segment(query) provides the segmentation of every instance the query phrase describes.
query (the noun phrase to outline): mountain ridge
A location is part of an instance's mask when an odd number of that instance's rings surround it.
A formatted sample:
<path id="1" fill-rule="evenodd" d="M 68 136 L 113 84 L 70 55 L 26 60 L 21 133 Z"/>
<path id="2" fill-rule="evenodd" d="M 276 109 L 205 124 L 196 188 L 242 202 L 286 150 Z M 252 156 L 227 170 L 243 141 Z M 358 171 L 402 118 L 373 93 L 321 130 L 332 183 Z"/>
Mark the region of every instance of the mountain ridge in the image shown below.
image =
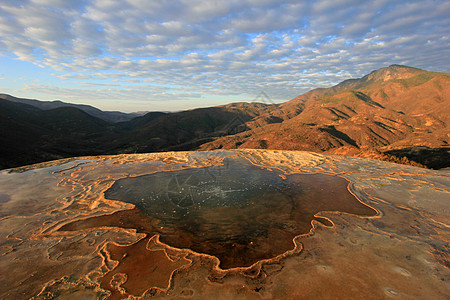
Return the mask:
<path id="1" fill-rule="evenodd" d="M 70 156 L 184 150 L 202 150 L 248 148 L 291 150 L 303 150 L 372 158 L 439 168 L 449 167 L 450 158 L 450 74 L 430 72 L 415 68 L 397 65 L 392 65 L 374 71 L 360 78 L 346 80 L 332 87 L 315 89 L 281 104 L 247 103 L 243 102 L 171 113 L 163 112 L 151 112 L 124 122 L 114 122 L 102 120 L 80 109 L 77 105 L 73 107 L 43 110 L 27 104 L 2 100 L 2 115 L 0 140 L 11 148 L 7 151 L 3 149 L 0 167 L 4 168 L 51 159 L 56 159 Z M 38 122 L 39 117 L 47 121 Z"/>
<path id="2" fill-rule="evenodd" d="M 34 99 L 19 98 L 8 94 L 0 94 L 0 99 L 26 104 L 36 107 L 42 110 L 48 110 L 57 108 L 62 107 L 74 107 L 79 109 L 95 117 L 102 119 L 102 120 L 115 123 L 120 122 L 128 121 L 143 114 L 139 113 L 126 113 L 118 111 L 104 111 L 90 105 L 82 104 L 76 104 L 64 102 L 59 100 L 49 101 L 42 101 Z"/>
<path id="3" fill-rule="evenodd" d="M 221 148 L 259 148 L 291 150 L 305 150 L 382 159 L 387 159 L 385 152 L 413 147 L 444 148 L 448 147 L 450 132 L 449 128 L 450 102 L 450 77 L 448 73 L 429 72 L 411 67 L 393 65 L 372 72 L 358 79 L 347 80 L 329 88 L 321 88 L 312 90 L 280 105 L 279 111 L 271 112 L 284 120 L 278 125 L 264 124 L 252 127 L 250 131 L 242 134 L 220 138 L 201 146 L 201 151 Z M 444 151 L 444 157 L 449 159 L 448 152 Z M 255 119 L 253 123 L 259 123 Z"/>

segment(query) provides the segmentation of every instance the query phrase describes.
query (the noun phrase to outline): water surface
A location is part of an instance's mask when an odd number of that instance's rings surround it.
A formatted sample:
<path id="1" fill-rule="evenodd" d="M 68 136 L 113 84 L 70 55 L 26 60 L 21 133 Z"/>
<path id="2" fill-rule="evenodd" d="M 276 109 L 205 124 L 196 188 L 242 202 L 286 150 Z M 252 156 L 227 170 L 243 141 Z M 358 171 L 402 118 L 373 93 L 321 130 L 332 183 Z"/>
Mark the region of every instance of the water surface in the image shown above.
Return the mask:
<path id="1" fill-rule="evenodd" d="M 160 234 L 160 240 L 168 245 L 179 248 L 185 248 L 219 257 L 221 268 L 247 267 L 260 260 L 274 257 L 294 247 L 293 240 L 295 236 L 309 232 L 314 215 L 321 211 L 340 211 L 365 216 L 375 215 L 375 211 L 362 203 L 348 190 L 348 181 L 340 177 L 322 174 L 297 174 L 284 176 L 281 172 L 257 167 L 243 158 L 226 160 L 223 165 L 197 169 L 193 168 L 179 171 L 160 172 L 154 174 L 117 180 L 105 193 L 105 198 L 135 204 L 136 209 L 76 222 L 63 226 L 62 231 L 101 226 L 116 226 L 135 229 L 150 234 Z M 316 219 L 328 225 L 332 225 L 328 220 Z"/>

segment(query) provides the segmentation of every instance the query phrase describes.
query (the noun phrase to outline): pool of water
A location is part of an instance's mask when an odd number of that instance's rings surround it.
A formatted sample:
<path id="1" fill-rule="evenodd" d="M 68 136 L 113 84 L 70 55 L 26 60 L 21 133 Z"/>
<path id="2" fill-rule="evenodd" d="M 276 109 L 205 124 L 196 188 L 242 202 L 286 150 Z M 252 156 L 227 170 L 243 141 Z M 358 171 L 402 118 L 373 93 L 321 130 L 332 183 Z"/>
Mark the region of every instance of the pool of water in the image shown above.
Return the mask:
<path id="1" fill-rule="evenodd" d="M 349 182 L 341 177 L 322 174 L 304 174 L 284 175 L 281 171 L 267 169 L 256 166 L 243 158 L 225 160 L 224 165 L 202 168 L 191 168 L 178 171 L 161 172 L 144 176 L 124 178 L 116 181 L 105 193 L 105 198 L 134 204 L 137 209 L 119 212 L 109 216 L 96 217 L 66 225 L 62 230 L 68 230 L 99 226 L 116 226 L 135 229 L 150 234 L 160 234 L 160 240 L 173 247 L 185 248 L 219 257 L 221 268 L 246 267 L 260 260 L 274 257 L 294 247 L 293 240 L 295 236 L 309 232 L 311 228 L 311 221 L 315 219 L 327 225 L 332 225 L 327 219 L 315 218 L 315 214 L 321 211 L 340 211 L 369 217 L 377 212 L 360 202 L 348 189 Z"/>

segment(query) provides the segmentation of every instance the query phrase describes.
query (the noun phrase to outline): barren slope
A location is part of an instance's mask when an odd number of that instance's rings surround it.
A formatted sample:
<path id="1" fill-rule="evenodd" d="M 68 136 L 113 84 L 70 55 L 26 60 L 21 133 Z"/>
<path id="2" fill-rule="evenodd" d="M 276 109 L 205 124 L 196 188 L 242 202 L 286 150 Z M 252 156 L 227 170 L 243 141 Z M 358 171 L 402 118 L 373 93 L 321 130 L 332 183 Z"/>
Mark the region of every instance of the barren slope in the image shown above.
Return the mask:
<path id="1" fill-rule="evenodd" d="M 449 155 L 445 149 L 449 146 L 450 128 L 450 76 L 446 73 L 434 73 L 403 66 L 394 65 L 373 72 L 359 79 L 348 80 L 328 89 L 316 89 L 293 99 L 283 104 L 269 113 L 251 121 L 247 125 L 252 130 L 235 135 L 219 138 L 210 143 L 203 145 L 200 149 L 235 148 L 257 148 L 318 151 L 330 153 L 386 159 L 390 159 L 383 152 L 391 150 L 402 150 L 417 147 L 427 147 L 431 149 L 444 149 L 442 153 L 445 157 Z M 280 123 L 272 124 L 263 121 L 273 115 L 280 119 Z M 406 151 L 402 155 L 408 156 Z"/>

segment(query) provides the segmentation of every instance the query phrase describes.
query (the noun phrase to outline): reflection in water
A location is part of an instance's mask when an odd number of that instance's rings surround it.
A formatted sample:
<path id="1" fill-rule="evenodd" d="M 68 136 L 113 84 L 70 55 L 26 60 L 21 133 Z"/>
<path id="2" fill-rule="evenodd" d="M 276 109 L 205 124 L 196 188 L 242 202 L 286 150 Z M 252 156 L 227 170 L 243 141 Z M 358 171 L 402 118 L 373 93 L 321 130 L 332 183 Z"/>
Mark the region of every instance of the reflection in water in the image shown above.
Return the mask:
<path id="1" fill-rule="evenodd" d="M 244 159 L 225 160 L 224 165 L 205 168 L 166 172 L 118 180 L 105 193 L 105 198 L 135 204 L 137 209 L 119 212 L 112 215 L 91 218 L 66 225 L 60 230 L 75 230 L 85 228 L 103 226 L 115 226 L 134 229 L 150 234 L 161 234 L 160 240 L 168 245 L 179 248 L 187 248 L 197 252 L 209 254 L 220 258 L 221 268 L 246 267 L 260 260 L 274 257 L 294 247 L 293 238 L 298 235 L 309 232 L 314 215 L 320 211 L 338 211 L 367 216 L 376 214 L 374 210 L 358 201 L 347 189 L 348 183 L 345 179 L 335 176 L 320 174 L 299 174 L 284 176 L 279 172 L 256 167 Z M 331 225 L 326 219 L 317 218 L 318 221 Z"/>

